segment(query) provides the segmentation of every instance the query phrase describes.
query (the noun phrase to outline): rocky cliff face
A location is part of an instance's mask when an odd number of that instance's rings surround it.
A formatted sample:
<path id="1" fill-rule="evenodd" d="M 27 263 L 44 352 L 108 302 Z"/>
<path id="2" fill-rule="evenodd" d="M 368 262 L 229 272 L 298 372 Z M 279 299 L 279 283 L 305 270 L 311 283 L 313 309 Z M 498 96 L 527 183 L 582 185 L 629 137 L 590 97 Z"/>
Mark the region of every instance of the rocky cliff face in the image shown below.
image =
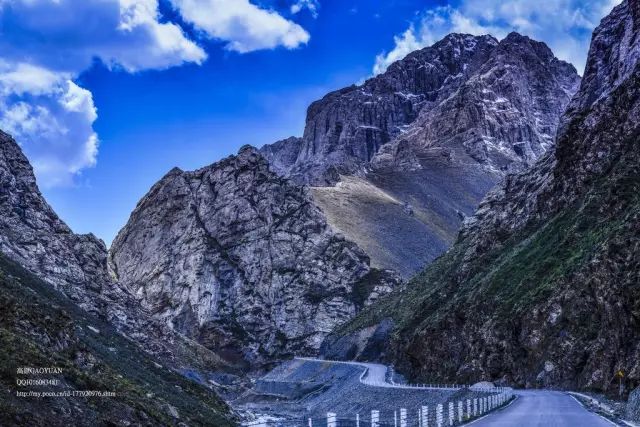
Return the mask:
<path id="1" fill-rule="evenodd" d="M 104 243 L 92 235 L 76 235 L 62 222 L 40 194 L 31 166 L 20 148 L 10 136 L 0 130 L 0 217 L 0 251 L 4 253 L 30 270 L 47 278 L 49 282 L 82 304 L 86 309 L 94 309 L 96 302 L 82 299 L 81 294 L 87 289 L 98 293 L 110 283 L 107 271 L 107 252 Z"/>
<path id="2" fill-rule="evenodd" d="M 31 166 L 18 145 L 10 136 L 0 131 L 0 218 L 0 251 L 35 273 L 45 278 L 50 283 L 76 301 L 85 309 L 98 312 L 109 308 L 103 307 L 97 299 L 85 298 L 86 293 L 98 294 L 119 291 L 112 286 L 107 270 L 107 252 L 104 243 L 92 235 L 76 235 L 59 218 L 43 198 L 37 187 Z"/>
<path id="3" fill-rule="evenodd" d="M 432 47 L 411 53 L 407 58 L 391 65 L 383 75 L 369 80 L 361 86 L 353 86 L 336 91 L 313 103 L 308 109 L 306 126 L 295 161 L 290 163 L 286 175 L 300 183 L 316 185 L 335 184 L 340 174 L 353 174 L 359 171 L 369 162 L 382 146 L 403 133 L 408 125 L 416 119 L 422 109 L 428 109 L 449 96 L 469 74 L 473 73 L 488 57 L 498 42 L 490 36 L 476 37 L 453 34 Z"/>
<path id="4" fill-rule="evenodd" d="M 387 333 L 382 347 L 389 350 L 380 356 L 390 359 L 416 378 L 467 381 L 486 379 L 522 386 L 558 386 L 608 390 L 615 371 L 624 370 L 628 389 L 640 383 L 640 282 L 637 275 L 640 270 L 640 178 L 640 69 L 638 53 L 640 46 L 640 0 L 624 1 L 595 30 L 583 83 L 561 121 L 556 148 L 543 157 L 530 171 L 508 177 L 503 185 L 485 198 L 474 218 L 469 221 L 452 249 L 408 284 L 406 291 L 364 312 L 324 344 L 327 355 L 361 354 L 371 344 L 376 325 L 393 323 L 395 334 Z"/>
<path id="5" fill-rule="evenodd" d="M 75 235 L 47 203 L 38 189 L 31 166 L 18 145 L 10 136 L 0 130 L 0 252 L 52 286 L 90 314 L 106 320 L 126 335 L 143 344 L 146 350 L 177 368 L 189 367 L 214 369 L 223 366 L 215 355 L 203 353 L 202 357 L 192 354 L 205 350 L 175 334 L 161 323 L 153 320 L 148 312 L 140 308 L 137 299 L 114 281 L 108 270 L 108 254 L 104 243 L 92 235 Z"/>
<path id="6" fill-rule="evenodd" d="M 486 60 L 460 84 L 456 91 L 430 108 L 423 108 L 407 132 L 391 144 L 385 146 L 374 159 L 374 165 L 378 167 L 393 165 L 411 169 L 426 167 L 418 160 L 436 149 L 451 157 L 452 163 L 460 162 L 469 163 L 469 167 L 480 166 L 499 175 L 530 166 L 552 146 L 559 120 L 580 81 L 574 68 L 570 65 L 557 59 L 546 45 L 512 32 L 496 46 Z"/>
<path id="7" fill-rule="evenodd" d="M 364 83 L 331 93 L 309 107 L 304 135 L 263 147 L 262 151 L 277 172 L 298 182 L 312 185 L 315 200 L 327 215 L 330 224 L 364 249 L 377 267 L 393 269 L 408 277 L 441 254 L 452 244 L 464 218 L 472 214 L 480 200 L 506 173 L 530 166 L 552 146 L 559 119 L 580 81 L 574 67 L 556 58 L 545 44 L 514 33 L 499 42 L 492 37 L 452 34 L 430 47 L 414 52 L 391 66 L 387 72 Z"/>
<path id="8" fill-rule="evenodd" d="M 162 178 L 138 204 L 128 223 L 118 235 L 111 248 L 111 258 L 120 283 L 140 298 L 145 308 L 176 330 L 219 352 L 232 361 L 242 360 L 255 365 L 298 352 L 308 354 L 316 351 L 325 335 L 338 325 L 354 316 L 357 310 L 398 282 L 391 273 L 370 269 L 368 258 L 361 249 L 331 230 L 321 212 L 312 202 L 308 190 L 280 177 L 270 170 L 267 162 L 255 149 L 246 146 L 238 154 L 197 171 L 185 172 L 175 169 Z"/>
<path id="9" fill-rule="evenodd" d="M 146 349 L 157 354 L 161 354 L 180 365 L 179 347 L 188 345 L 160 324 L 151 320 L 150 315 L 140 308 L 135 298 L 120 286 L 110 277 L 107 264 L 108 254 L 104 243 L 92 235 L 75 235 L 47 203 L 38 189 L 32 168 L 16 142 L 8 134 L 0 132 L 0 252 L 50 284 L 87 312 L 105 319 L 125 333 L 146 344 Z"/>
<path id="10" fill-rule="evenodd" d="M 175 333 L 141 309 L 136 299 L 113 281 L 108 272 L 106 246 L 92 235 L 75 235 L 49 206 L 39 191 L 30 165 L 17 144 L 10 136 L 0 131 L 0 313 L 0 361 L 4 369 L 0 374 L 0 425 L 68 425 L 82 417 L 85 422 L 107 422 L 109 418 L 132 424 L 170 425 L 177 421 L 200 422 L 207 417 L 222 425 L 232 425 L 230 410 L 208 388 L 199 386 L 173 371 L 187 368 L 197 372 L 232 369 L 213 353 Z M 83 390 L 89 384 L 103 391 L 116 391 L 119 396 L 102 400 L 97 407 L 63 398 L 46 401 L 15 398 L 16 370 L 18 366 L 65 366 L 61 379 L 64 388 Z M 172 389 L 174 385 L 181 387 L 180 391 L 149 399 L 157 388 Z"/>
<path id="11" fill-rule="evenodd" d="M 636 422 L 640 421 L 640 388 L 636 388 L 629 396 L 625 411 L 625 419 Z"/>
<path id="12" fill-rule="evenodd" d="M 555 58 L 547 46 L 513 32 L 500 42 L 490 36 L 451 34 L 432 46 L 412 53 L 402 60 L 392 64 L 384 74 L 370 79 L 360 86 L 352 86 L 329 94 L 309 107 L 304 135 L 266 146 L 262 150 L 278 171 L 301 183 L 319 186 L 335 184 L 340 174 L 362 174 L 371 161 L 374 167 L 400 165 L 407 169 L 420 168 L 419 156 L 426 150 L 445 149 L 447 154 L 468 157 L 500 173 L 531 164 L 551 146 L 559 118 L 581 80 L 572 66 Z"/>

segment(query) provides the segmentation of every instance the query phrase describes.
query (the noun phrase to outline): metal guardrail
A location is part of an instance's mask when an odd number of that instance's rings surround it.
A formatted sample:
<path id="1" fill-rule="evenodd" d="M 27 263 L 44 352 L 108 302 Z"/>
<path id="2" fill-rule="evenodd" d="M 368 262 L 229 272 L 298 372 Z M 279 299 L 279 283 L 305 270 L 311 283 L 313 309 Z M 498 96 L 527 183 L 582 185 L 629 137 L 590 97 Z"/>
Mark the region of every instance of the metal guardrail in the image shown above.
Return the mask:
<path id="1" fill-rule="evenodd" d="M 500 393 L 511 389 L 507 387 L 487 387 L 475 386 L 467 384 L 438 384 L 434 383 L 428 384 L 405 384 L 395 383 L 391 377 L 391 382 L 367 379 L 369 368 L 367 365 L 372 365 L 365 362 L 348 361 L 325 359 L 320 359 L 301 357 L 297 357 L 294 359 L 299 360 L 312 362 L 340 364 L 361 367 L 363 371 L 359 379 L 362 384 L 378 387 L 406 389 L 445 390 L 449 390 L 468 389 L 472 391 L 491 393 Z"/>
<path id="2" fill-rule="evenodd" d="M 371 367 L 379 367 L 380 365 L 357 362 L 340 361 L 305 358 L 295 358 L 302 361 L 323 362 L 356 366 L 364 368 L 358 380 L 363 384 L 377 387 L 422 390 L 465 390 L 478 393 L 487 394 L 485 396 L 448 400 L 440 404 L 424 405 L 410 411 L 406 408 L 382 412 L 374 409 L 365 415 L 356 414 L 351 417 L 345 417 L 329 411 L 324 418 L 305 418 L 256 421 L 242 424 L 248 427 L 446 427 L 459 426 L 507 404 L 513 397 L 513 389 L 506 387 L 487 387 L 466 385 L 444 384 L 399 384 L 392 381 L 387 383 L 388 367 L 384 377 L 384 381 L 367 379 Z"/>
<path id="3" fill-rule="evenodd" d="M 385 412 L 374 410 L 363 416 L 356 414 L 351 417 L 347 417 L 329 412 L 324 418 L 302 418 L 283 420 L 268 420 L 251 422 L 242 424 L 248 427 L 446 427 L 459 426 L 482 416 L 509 403 L 514 397 L 512 389 L 508 388 L 500 388 L 504 390 L 499 393 L 491 393 L 487 396 L 448 401 L 440 404 L 421 406 L 412 410 L 405 408 Z"/>

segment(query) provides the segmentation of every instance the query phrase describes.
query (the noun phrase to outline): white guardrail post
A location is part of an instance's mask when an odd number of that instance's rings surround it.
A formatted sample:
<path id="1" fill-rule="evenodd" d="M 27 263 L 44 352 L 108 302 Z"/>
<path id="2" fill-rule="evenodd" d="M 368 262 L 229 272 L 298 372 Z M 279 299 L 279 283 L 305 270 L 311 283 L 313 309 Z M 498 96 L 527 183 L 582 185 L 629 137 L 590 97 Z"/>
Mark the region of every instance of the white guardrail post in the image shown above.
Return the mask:
<path id="1" fill-rule="evenodd" d="M 443 406 L 442 404 L 438 404 L 436 408 L 436 426 L 439 427 L 443 427 Z"/>
<path id="2" fill-rule="evenodd" d="M 327 427 L 337 427 L 337 415 L 334 413 L 328 412 L 327 415 Z"/>
<path id="3" fill-rule="evenodd" d="M 461 423 L 462 423 L 463 419 L 463 403 L 462 401 L 458 401 L 458 422 Z"/>
<path id="4" fill-rule="evenodd" d="M 475 398 L 473 400 L 473 415 L 475 418 L 478 414 L 478 400 L 479 399 Z"/>
<path id="5" fill-rule="evenodd" d="M 449 417 L 449 426 L 453 426 L 454 422 L 454 404 L 453 402 L 449 402 L 448 407 Z"/>
<path id="6" fill-rule="evenodd" d="M 405 408 L 401 408 L 400 411 L 400 427 L 407 427 L 407 411 Z"/>
<path id="7" fill-rule="evenodd" d="M 371 427 L 379 427 L 379 411 L 377 410 L 372 410 L 371 413 Z"/>
<path id="8" fill-rule="evenodd" d="M 422 406 L 421 409 L 422 423 L 422 427 L 429 427 L 429 411 L 428 406 Z"/>

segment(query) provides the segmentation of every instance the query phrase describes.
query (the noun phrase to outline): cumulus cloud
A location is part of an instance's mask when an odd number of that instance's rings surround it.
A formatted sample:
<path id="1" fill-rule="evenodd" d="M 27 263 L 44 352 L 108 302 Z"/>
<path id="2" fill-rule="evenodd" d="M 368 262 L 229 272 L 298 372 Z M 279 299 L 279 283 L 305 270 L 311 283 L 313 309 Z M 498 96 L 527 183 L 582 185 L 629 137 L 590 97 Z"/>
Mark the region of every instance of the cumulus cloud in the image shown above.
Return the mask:
<path id="1" fill-rule="evenodd" d="M 303 10 L 307 9 L 311 13 L 314 18 L 316 18 L 318 14 L 319 4 L 318 0 L 298 0 L 290 6 L 290 10 L 292 14 L 296 14 L 301 12 Z"/>
<path id="2" fill-rule="evenodd" d="M 204 50 L 188 39 L 180 27 L 172 22 L 160 22 L 157 0 L 15 0 L 0 5 L 0 17 L 3 22 L 3 32 L 0 42 L 1 55 L 4 60 L 28 58 L 30 62 L 52 70 L 76 73 L 89 67 L 95 57 L 111 67 L 120 67 L 128 71 L 166 68 L 188 62 L 201 63 L 206 57 Z"/>
<path id="3" fill-rule="evenodd" d="M 603 17 L 622 0 L 547 0 L 542 7 L 539 3 L 526 0 L 513 0 L 506 2 L 502 0 L 459 0 L 457 3 L 429 9 L 422 12 L 419 19 L 403 33 L 395 37 L 394 49 L 377 55 L 373 71 L 375 75 L 384 72 L 389 65 L 412 51 L 432 44 L 451 32 L 466 33 L 477 35 L 491 34 L 500 39 L 513 30 L 547 43 L 558 57 L 572 63 L 581 73 L 584 68 L 592 31 Z"/>
<path id="4" fill-rule="evenodd" d="M 46 187 L 73 183 L 74 177 L 85 168 L 95 165 L 98 151 L 98 137 L 92 128 L 98 114 L 91 93 L 73 81 L 97 59 L 110 68 L 133 72 L 155 69 L 160 70 L 186 63 L 200 64 L 208 58 L 206 52 L 175 23 L 160 15 L 158 0 L 0 0 L 0 20 L 2 27 L 0 42 L 0 128 L 12 134 L 21 145 L 33 164 L 40 185 Z M 308 41 L 309 35 L 304 29 L 273 11 L 261 8 L 245 0 L 170 0 L 185 21 L 210 37 L 227 41 L 227 48 L 241 53 L 278 47 L 295 48 Z M 314 0 L 299 0 L 300 6 L 315 12 L 318 3 Z"/>
<path id="5" fill-rule="evenodd" d="M 91 127 L 97 116 L 91 92 L 78 86 L 72 81 L 60 75 L 53 81 L 49 81 L 50 76 L 46 70 L 40 72 L 34 71 L 32 66 L 19 64 L 15 70 L 25 69 L 30 71 L 32 75 L 44 76 L 48 86 L 38 85 L 32 93 L 19 80 L 17 86 L 1 86 L 13 92 L 10 97 L 0 97 L 0 128 L 12 134 L 16 140 L 20 142 L 38 174 L 39 182 L 46 186 L 70 185 L 74 176 L 81 170 L 95 164 L 98 146 L 98 137 Z"/>
<path id="6" fill-rule="evenodd" d="M 270 49 L 280 46 L 290 49 L 296 48 L 307 43 L 310 37 L 309 33 L 299 25 L 285 18 L 274 11 L 261 8 L 245 0 L 171 0 L 171 2 L 185 20 L 212 38 L 227 41 L 226 48 L 240 53 L 244 53 L 262 49 Z"/>
<path id="7" fill-rule="evenodd" d="M 149 69 L 161 69 L 189 62 L 201 63 L 206 57 L 205 52 L 185 35 L 180 26 L 160 21 L 157 0 L 14 0 L 0 3 L 0 17 L 3 27 L 0 45 L 0 128 L 12 134 L 22 146 L 32 163 L 40 184 L 45 187 L 72 184 L 75 176 L 83 169 L 95 165 L 98 148 L 98 137 L 93 129 L 97 114 L 91 93 L 72 81 L 97 58 L 108 66 L 132 72 Z"/>

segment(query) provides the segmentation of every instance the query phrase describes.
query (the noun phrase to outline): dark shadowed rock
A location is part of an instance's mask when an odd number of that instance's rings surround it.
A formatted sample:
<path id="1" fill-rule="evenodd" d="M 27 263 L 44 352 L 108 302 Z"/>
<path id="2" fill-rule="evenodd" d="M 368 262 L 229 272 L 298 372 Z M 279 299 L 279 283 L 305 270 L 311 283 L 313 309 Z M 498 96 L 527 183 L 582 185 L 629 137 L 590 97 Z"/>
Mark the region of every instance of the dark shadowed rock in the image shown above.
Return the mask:
<path id="1" fill-rule="evenodd" d="M 628 420 L 637 422 L 640 421 L 640 387 L 634 390 L 629 396 L 626 407 L 625 418 Z"/>

